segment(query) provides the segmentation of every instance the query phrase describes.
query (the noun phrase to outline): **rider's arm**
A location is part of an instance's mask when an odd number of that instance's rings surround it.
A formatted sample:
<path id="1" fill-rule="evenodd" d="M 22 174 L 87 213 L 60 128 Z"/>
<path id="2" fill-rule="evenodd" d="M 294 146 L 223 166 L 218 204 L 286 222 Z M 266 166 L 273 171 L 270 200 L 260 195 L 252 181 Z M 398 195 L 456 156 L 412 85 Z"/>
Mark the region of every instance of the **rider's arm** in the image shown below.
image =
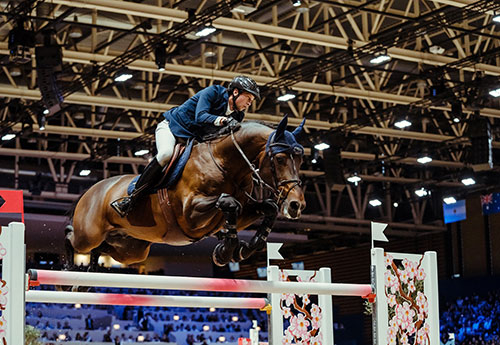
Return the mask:
<path id="1" fill-rule="evenodd" d="M 216 86 L 211 86 L 206 88 L 199 92 L 199 99 L 196 106 L 195 113 L 195 121 L 198 123 L 209 123 L 214 124 L 218 116 L 209 113 L 212 105 L 217 99 L 219 96 Z"/>

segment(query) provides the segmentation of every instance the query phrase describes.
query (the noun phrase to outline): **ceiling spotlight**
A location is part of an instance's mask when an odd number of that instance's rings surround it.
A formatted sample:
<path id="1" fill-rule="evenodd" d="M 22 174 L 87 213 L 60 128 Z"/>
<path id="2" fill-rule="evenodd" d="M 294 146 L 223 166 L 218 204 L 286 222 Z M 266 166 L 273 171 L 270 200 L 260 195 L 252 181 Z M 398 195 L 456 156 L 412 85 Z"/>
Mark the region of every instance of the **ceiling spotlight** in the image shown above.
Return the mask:
<path id="1" fill-rule="evenodd" d="M 357 175 L 357 173 L 355 173 L 353 174 L 347 178 L 347 180 L 348 182 L 356 184 L 362 180 L 360 176 Z"/>
<path id="2" fill-rule="evenodd" d="M 429 48 L 429 51 L 433 54 L 440 55 L 444 53 L 445 51 L 445 49 L 444 48 L 440 46 L 434 45 Z"/>
<path id="3" fill-rule="evenodd" d="M 241 13 L 245 15 L 247 15 L 253 12 L 257 9 L 256 4 L 254 1 L 242 1 L 241 3 L 232 8 L 231 12 L 236 13 Z"/>
<path id="4" fill-rule="evenodd" d="M 432 158 L 429 155 L 425 154 L 423 155 L 418 158 L 417 157 L 417 162 L 421 164 L 426 164 L 432 162 Z"/>
<path id="5" fill-rule="evenodd" d="M 496 23 L 500 23 L 500 13 L 495 13 L 493 17 L 492 16 L 492 21 Z"/>
<path id="6" fill-rule="evenodd" d="M 39 114 L 37 117 L 38 127 L 39 125 L 39 130 L 41 131 L 45 130 L 46 121 L 45 112 L 47 110 L 46 108 L 43 112 L 43 114 Z"/>
<path id="7" fill-rule="evenodd" d="M 500 97 L 500 88 L 499 88 L 489 91 L 489 94 L 493 97 L 498 98 L 496 97 Z"/>
<path id="8" fill-rule="evenodd" d="M 296 96 L 295 94 L 289 91 L 286 91 L 284 94 L 277 97 L 277 100 L 281 102 L 286 102 L 291 100 L 295 98 Z"/>
<path id="9" fill-rule="evenodd" d="M 466 186 L 474 185 L 476 182 L 474 178 L 470 177 L 466 177 L 461 180 L 462 184 L 464 184 Z"/>
<path id="10" fill-rule="evenodd" d="M 142 150 L 138 150 L 133 154 L 136 156 L 143 156 L 149 153 L 149 150 L 147 149 L 140 149 Z"/>
<path id="11" fill-rule="evenodd" d="M 210 35 L 216 31 L 216 28 L 211 25 L 208 25 L 206 26 L 194 34 L 198 37 L 205 37 Z"/>
<path id="12" fill-rule="evenodd" d="M 132 78 L 133 76 L 133 75 L 129 70 L 125 68 L 115 74 L 114 81 L 117 82 L 124 82 Z"/>
<path id="13" fill-rule="evenodd" d="M 393 205 L 393 207 L 397 208 L 399 206 L 398 202 L 394 202 Z"/>
<path id="14" fill-rule="evenodd" d="M 376 65 L 378 65 L 387 62 L 391 60 L 391 57 L 384 51 L 385 52 L 380 52 L 375 54 L 375 55 L 370 61 L 371 64 Z"/>
<path id="15" fill-rule="evenodd" d="M 165 70 L 166 56 L 166 50 L 165 45 L 161 44 L 160 44 L 156 46 L 155 51 L 155 62 L 157 66 L 159 71 L 163 71 Z"/>
<path id="16" fill-rule="evenodd" d="M 50 110 L 48 109 L 44 109 L 43 112 L 44 115 L 48 115 L 50 112 Z"/>
<path id="17" fill-rule="evenodd" d="M 402 129 L 408 127 L 412 125 L 413 124 L 409 121 L 405 119 L 404 119 L 397 121 L 394 125 L 398 128 Z"/>
<path id="18" fill-rule="evenodd" d="M 3 141 L 7 141 L 11 140 L 16 137 L 16 135 L 12 133 L 8 133 L 10 134 L 4 134 L 6 135 L 2 136 L 1 140 Z"/>
<path id="19" fill-rule="evenodd" d="M 322 151 L 327 149 L 330 148 L 330 145 L 326 143 L 322 142 L 320 143 L 315 145 L 314 148 L 319 151 Z"/>
<path id="20" fill-rule="evenodd" d="M 300 5 L 302 4 L 301 0 L 291 0 L 293 6 L 296 7 L 302 6 Z"/>
<path id="21" fill-rule="evenodd" d="M 369 204 L 373 207 L 381 206 L 382 204 L 382 203 L 379 199 L 375 198 L 369 201 Z"/>
<path id="22" fill-rule="evenodd" d="M 81 171 L 80 169 L 79 176 L 89 176 L 91 172 L 91 170 L 89 169 L 82 169 Z"/>
<path id="23" fill-rule="evenodd" d="M 429 191 L 422 187 L 422 188 L 415 190 L 414 193 L 419 197 L 423 197 L 429 195 Z"/>
<path id="24" fill-rule="evenodd" d="M 17 77 L 21 76 L 22 72 L 20 68 L 17 66 L 15 66 L 10 69 L 10 75 L 13 77 Z"/>
<path id="25" fill-rule="evenodd" d="M 453 118 L 453 122 L 456 123 L 460 123 L 460 119 L 458 117 L 454 117 L 456 118 Z"/>
<path id="26" fill-rule="evenodd" d="M 458 201 L 452 196 L 448 196 L 450 197 L 444 197 L 443 200 L 447 205 L 454 204 Z"/>

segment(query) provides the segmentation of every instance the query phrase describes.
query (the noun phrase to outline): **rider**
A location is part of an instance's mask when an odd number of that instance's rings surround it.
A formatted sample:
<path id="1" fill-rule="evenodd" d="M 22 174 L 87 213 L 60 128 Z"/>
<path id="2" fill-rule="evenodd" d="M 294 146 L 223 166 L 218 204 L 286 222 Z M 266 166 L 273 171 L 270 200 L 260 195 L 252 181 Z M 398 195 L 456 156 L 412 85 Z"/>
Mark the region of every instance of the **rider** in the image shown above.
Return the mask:
<path id="1" fill-rule="evenodd" d="M 166 118 L 157 125 L 155 136 L 158 154 L 147 166 L 137 181 L 134 190 L 130 196 L 121 198 L 112 202 L 111 205 L 121 217 L 125 217 L 131 210 L 138 199 L 160 179 L 163 169 L 170 162 L 177 138 L 188 139 L 194 137 L 201 137 L 205 134 L 212 133 L 216 127 L 224 126 L 232 119 L 241 122 L 245 115 L 244 111 L 248 109 L 255 98 L 260 99 L 260 92 L 255 80 L 245 76 L 237 76 L 230 83 L 227 89 L 219 85 L 210 86 L 200 91 L 181 105 L 167 111 L 162 115 Z"/>

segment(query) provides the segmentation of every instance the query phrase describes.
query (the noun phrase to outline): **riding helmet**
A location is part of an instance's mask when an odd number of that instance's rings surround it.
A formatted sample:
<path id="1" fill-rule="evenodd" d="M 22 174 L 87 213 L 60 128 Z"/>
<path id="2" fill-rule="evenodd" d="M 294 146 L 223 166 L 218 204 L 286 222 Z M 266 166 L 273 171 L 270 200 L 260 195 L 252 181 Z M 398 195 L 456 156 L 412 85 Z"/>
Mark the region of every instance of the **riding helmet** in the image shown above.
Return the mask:
<path id="1" fill-rule="evenodd" d="M 245 91 L 250 93 L 255 96 L 256 100 L 260 100 L 260 92 L 259 88 L 254 80 L 248 77 L 244 76 L 236 76 L 231 82 L 229 85 L 228 90 L 231 94 L 235 88 L 241 91 Z"/>

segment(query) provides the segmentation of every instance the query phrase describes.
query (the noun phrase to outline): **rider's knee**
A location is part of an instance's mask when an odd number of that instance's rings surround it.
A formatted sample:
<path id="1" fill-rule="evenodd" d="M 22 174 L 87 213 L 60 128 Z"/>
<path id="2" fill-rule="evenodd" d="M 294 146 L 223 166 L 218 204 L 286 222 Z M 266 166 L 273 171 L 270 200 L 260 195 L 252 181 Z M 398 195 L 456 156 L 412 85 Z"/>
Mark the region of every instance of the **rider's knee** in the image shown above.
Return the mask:
<path id="1" fill-rule="evenodd" d="M 156 155 L 157 160 L 162 167 L 163 167 L 168 164 L 172 156 L 173 152 L 173 150 L 165 150 L 161 152 L 158 152 L 157 157 Z"/>

